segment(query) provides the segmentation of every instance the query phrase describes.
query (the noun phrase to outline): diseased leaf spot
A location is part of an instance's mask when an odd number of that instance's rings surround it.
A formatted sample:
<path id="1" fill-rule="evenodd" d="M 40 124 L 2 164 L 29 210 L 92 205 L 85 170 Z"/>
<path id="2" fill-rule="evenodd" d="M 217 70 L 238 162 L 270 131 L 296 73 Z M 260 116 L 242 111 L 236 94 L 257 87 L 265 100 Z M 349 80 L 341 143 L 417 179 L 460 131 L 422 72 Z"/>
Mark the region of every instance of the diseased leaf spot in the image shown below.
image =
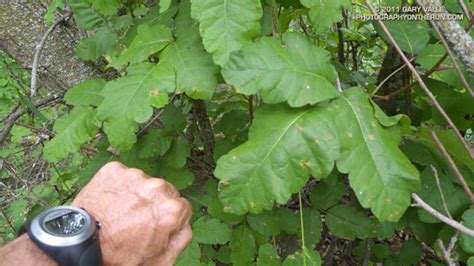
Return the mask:
<path id="1" fill-rule="evenodd" d="M 353 137 L 352 133 L 350 132 L 348 132 L 347 135 L 349 139 L 352 139 Z"/>
<path id="2" fill-rule="evenodd" d="M 318 139 L 314 138 L 312 142 L 314 143 L 312 144 L 319 144 L 319 143 Z"/>
<path id="3" fill-rule="evenodd" d="M 356 107 L 354 108 L 355 112 L 360 112 L 361 111 L 359 107 Z"/>
<path id="4" fill-rule="evenodd" d="M 241 89 L 237 87 L 235 89 L 236 93 L 240 93 L 241 91 Z"/>
<path id="5" fill-rule="evenodd" d="M 152 90 L 151 92 L 150 90 L 150 95 L 155 96 L 159 95 L 161 93 L 157 90 Z"/>
<path id="6" fill-rule="evenodd" d="M 372 120 L 371 123 L 372 127 L 376 127 L 377 124 L 376 124 L 375 120 Z"/>
<path id="7" fill-rule="evenodd" d="M 338 109 L 342 108 L 341 107 L 340 104 L 335 104 L 335 108 Z"/>
<path id="8" fill-rule="evenodd" d="M 374 140 L 375 139 L 375 135 L 373 133 L 369 133 L 368 135 L 368 139 L 370 140 Z"/>
<path id="9" fill-rule="evenodd" d="M 226 212 L 230 212 L 231 209 L 230 206 L 224 206 L 223 211 Z"/>
<path id="10" fill-rule="evenodd" d="M 388 203 L 391 203 L 392 202 L 391 198 L 387 198 L 384 200 Z"/>
<path id="11" fill-rule="evenodd" d="M 333 138 L 332 134 L 328 133 L 326 133 L 324 137 L 326 141 L 327 140 L 331 140 Z"/>
<path id="12" fill-rule="evenodd" d="M 308 86 L 307 84 L 306 89 L 309 90 L 310 88 L 309 84 Z"/>
<path id="13" fill-rule="evenodd" d="M 301 160 L 300 163 L 303 167 L 309 167 L 310 165 L 311 164 L 307 161 Z"/>
<path id="14" fill-rule="evenodd" d="M 202 90 L 198 87 L 195 87 L 192 89 L 193 91 L 194 92 L 200 93 L 201 91 Z"/>
<path id="15" fill-rule="evenodd" d="M 304 130 L 304 128 L 299 126 L 296 126 L 296 127 L 299 132 L 303 132 Z"/>
<path id="16" fill-rule="evenodd" d="M 250 207 L 253 209 L 257 207 L 255 202 L 251 201 L 253 202 L 250 202 Z"/>
<path id="17" fill-rule="evenodd" d="M 234 154 L 234 156 L 232 156 L 232 160 L 237 160 L 237 158 Z"/>

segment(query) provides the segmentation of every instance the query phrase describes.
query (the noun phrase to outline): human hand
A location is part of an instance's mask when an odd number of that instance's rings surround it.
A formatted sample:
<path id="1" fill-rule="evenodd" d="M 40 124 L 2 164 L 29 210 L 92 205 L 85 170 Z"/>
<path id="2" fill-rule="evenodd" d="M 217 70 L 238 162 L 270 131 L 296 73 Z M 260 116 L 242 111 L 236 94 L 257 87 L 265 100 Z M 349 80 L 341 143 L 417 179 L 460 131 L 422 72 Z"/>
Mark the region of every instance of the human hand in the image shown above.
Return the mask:
<path id="1" fill-rule="evenodd" d="M 73 202 L 73 206 L 82 207 L 101 223 L 99 234 L 104 265 L 172 265 L 181 252 L 185 249 L 191 240 L 192 234 L 189 222 L 192 215 L 192 208 L 186 199 L 180 197 L 179 193 L 174 186 L 165 180 L 148 176 L 141 170 L 129 168 L 118 162 L 112 162 L 103 166 L 77 196 Z"/>

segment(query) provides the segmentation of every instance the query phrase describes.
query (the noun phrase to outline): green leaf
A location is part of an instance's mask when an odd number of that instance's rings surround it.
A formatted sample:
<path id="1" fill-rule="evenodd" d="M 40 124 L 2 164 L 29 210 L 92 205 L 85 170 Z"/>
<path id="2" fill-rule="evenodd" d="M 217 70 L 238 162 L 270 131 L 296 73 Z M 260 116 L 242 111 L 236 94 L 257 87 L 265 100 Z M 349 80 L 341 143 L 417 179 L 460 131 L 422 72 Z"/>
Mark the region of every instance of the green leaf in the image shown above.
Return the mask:
<path id="1" fill-rule="evenodd" d="M 200 264 L 201 251 L 198 242 L 194 239 L 189 245 L 180 255 L 177 259 L 175 265 L 178 266 L 201 265 Z"/>
<path id="2" fill-rule="evenodd" d="M 370 229 L 372 224 L 363 212 L 359 211 L 352 206 L 348 205 L 336 205 L 328 210 L 326 218 L 326 224 L 330 231 L 335 235 L 342 238 L 353 240 L 356 238 L 366 238 L 369 234 Z"/>
<path id="3" fill-rule="evenodd" d="M 218 67 L 213 62 L 211 55 L 205 51 L 197 27 L 190 17 L 190 5 L 188 1 L 183 1 L 180 5 L 177 17 L 175 21 L 176 27 L 176 41 L 171 43 L 161 54 L 160 60 L 173 65 L 176 73 L 177 93 L 185 92 L 189 96 L 194 99 L 207 99 L 211 98 L 217 85 L 217 79 Z"/>
<path id="4" fill-rule="evenodd" d="M 147 23 L 138 26 L 136 36 L 134 37 L 126 51 L 122 53 L 122 55 L 111 62 L 108 66 L 115 67 L 119 67 L 125 64 L 130 63 L 136 63 L 144 61 L 151 55 L 156 53 L 160 51 L 166 47 L 172 41 L 172 37 L 170 29 L 165 26 L 158 24 L 151 25 Z"/>
<path id="5" fill-rule="evenodd" d="M 44 19 L 47 24 L 50 25 L 55 21 L 55 11 L 60 8 L 63 8 L 64 6 L 64 0 L 53 0 L 48 6 L 48 10 L 46 14 L 44 15 Z"/>
<path id="6" fill-rule="evenodd" d="M 296 193 L 306 183 L 309 175 L 319 178 L 324 178 L 332 171 L 334 159 L 341 173 L 349 173 L 350 183 L 363 207 L 372 209 L 373 213 L 381 220 L 397 221 L 410 203 L 410 193 L 416 191 L 420 185 L 418 172 L 398 148 L 389 129 L 381 126 L 375 118 L 373 108 L 365 93 L 356 87 L 345 91 L 343 95 L 326 106 L 297 110 L 282 106 L 265 106 L 257 110 L 254 121 L 249 133 L 249 140 L 219 159 L 214 175 L 220 180 L 220 197 L 227 211 L 237 214 L 242 214 L 248 212 L 257 213 L 264 209 L 270 210 L 275 201 L 280 204 L 286 203 L 292 193 Z"/>
<path id="7" fill-rule="evenodd" d="M 265 37 L 255 43 L 245 46 L 239 51 L 232 54 L 228 63 L 224 66 L 222 73 L 227 83 L 236 87 L 238 92 L 248 95 L 255 94 L 261 91 L 262 99 L 268 103 L 277 103 L 287 101 L 293 107 L 298 107 L 309 104 L 315 104 L 319 102 L 337 97 L 339 93 L 334 85 L 336 80 L 336 71 L 329 61 L 328 52 L 314 45 L 303 34 L 288 32 L 283 35 L 283 45 L 278 39 Z"/>
<path id="8" fill-rule="evenodd" d="M 414 239 L 409 239 L 403 243 L 403 246 L 400 251 L 397 257 L 397 259 L 401 264 L 406 265 L 413 265 L 417 263 L 423 256 L 423 248 L 421 244 L 422 243 L 420 243 Z"/>
<path id="9" fill-rule="evenodd" d="M 228 242 L 231 238 L 232 232 L 228 226 L 217 219 L 208 217 L 207 216 L 203 216 L 193 223 L 192 229 L 193 227 L 193 237 L 198 243 L 207 244 L 224 244 Z"/>
<path id="10" fill-rule="evenodd" d="M 189 143 L 186 139 L 182 137 L 179 137 L 173 141 L 171 146 L 166 156 L 167 163 L 171 166 L 175 168 L 179 168 L 183 167 L 186 163 L 187 157 L 190 155 L 191 147 Z"/>
<path id="11" fill-rule="evenodd" d="M 359 88 L 352 88 L 345 91 L 344 95 L 333 102 L 329 108 L 333 115 L 332 118 L 337 125 L 341 148 L 341 155 L 337 162 L 337 167 L 341 173 L 349 173 L 349 182 L 363 208 L 370 208 L 376 217 L 380 220 L 397 221 L 409 205 L 411 200 L 410 194 L 420 188 L 419 174 L 417 170 L 398 148 L 398 144 L 392 136 L 390 130 L 380 125 L 374 117 L 373 108 L 366 95 Z"/>
<path id="12" fill-rule="evenodd" d="M 167 92 L 172 92 L 174 89 L 174 77 L 173 70 L 165 64 L 161 63 L 157 65 L 146 63 L 143 63 L 130 66 L 127 70 L 129 75 L 113 81 L 108 82 L 105 86 L 102 92 L 104 100 L 98 109 L 98 118 L 104 122 L 104 129 L 112 145 L 121 150 L 126 150 L 131 148 L 136 141 L 136 137 L 135 133 L 138 129 L 138 123 L 144 123 L 152 116 L 153 112 L 152 106 L 158 108 L 164 106 L 168 101 L 168 97 Z"/>
<path id="13" fill-rule="evenodd" d="M 416 58 L 416 63 L 420 64 L 421 67 L 425 69 L 431 69 L 444 55 L 446 51 L 446 50 L 443 45 L 439 44 L 431 44 L 426 47 L 426 48 L 422 50 Z"/>
<path id="14" fill-rule="evenodd" d="M 399 46 L 401 50 L 411 55 L 415 55 L 421 52 L 427 45 L 430 39 L 429 30 L 426 22 L 417 21 L 411 20 L 397 20 L 395 21 L 385 21 L 384 23 L 387 28 Z M 387 44 L 391 44 L 386 34 L 383 32 L 378 24 L 376 24 L 377 31 Z"/>
<path id="15" fill-rule="evenodd" d="M 324 178 L 330 173 L 334 165 L 334 160 L 339 157 L 339 144 L 333 133 L 337 132 L 332 123 L 333 118 L 328 117 L 326 111 L 321 108 L 317 108 L 302 110 L 292 109 L 283 105 L 265 106 L 258 109 L 249 134 L 249 141 L 241 145 L 219 159 L 214 175 L 221 180 L 219 184 L 220 197 L 227 211 L 237 214 L 243 214 L 247 212 L 257 213 L 264 209 L 270 210 L 275 200 L 278 204 L 285 204 L 293 193 L 298 192 L 311 175 L 318 178 Z"/>
<path id="16" fill-rule="evenodd" d="M 77 152 L 82 144 L 83 144 L 97 133 L 101 124 L 96 117 L 96 110 L 91 108 L 83 107 L 75 107 L 71 112 L 71 113 L 58 119 L 54 125 L 54 129 L 57 133 L 53 139 L 47 143 L 44 149 L 44 156 L 48 161 L 53 162 L 63 159 L 70 153 Z"/>
<path id="17" fill-rule="evenodd" d="M 280 223 L 274 211 L 266 211 L 259 214 L 252 214 L 247 217 L 247 221 L 252 229 L 261 234 L 267 237 L 274 236 L 278 235 L 281 230 Z"/>
<path id="18" fill-rule="evenodd" d="M 148 159 L 164 155 L 169 149 L 171 145 L 172 138 L 162 130 L 154 128 L 149 130 L 147 134 L 140 138 L 137 144 L 139 152 L 139 157 L 144 159 Z"/>
<path id="19" fill-rule="evenodd" d="M 190 186 L 193 182 L 195 178 L 194 174 L 187 168 L 175 167 L 170 164 L 168 158 L 166 157 L 158 161 L 156 167 L 157 174 L 173 184 L 178 190 L 184 189 Z"/>
<path id="20" fill-rule="evenodd" d="M 474 266 L 474 256 L 472 257 L 470 257 L 467 262 L 467 265 L 470 266 Z"/>
<path id="21" fill-rule="evenodd" d="M 343 19 L 342 12 L 343 5 L 345 1 L 335 0 L 301 0 L 301 2 L 305 7 L 310 8 L 308 15 L 313 27 L 315 31 L 319 33 L 323 33 L 329 31 L 333 24 Z M 350 8 L 350 4 L 345 6 L 349 6 Z"/>
<path id="22" fill-rule="evenodd" d="M 320 254 L 316 251 L 305 247 L 303 251 L 298 251 L 293 254 L 288 256 L 284 261 L 282 265 L 285 266 L 295 266 L 308 265 L 312 265 L 317 266 L 322 265 Z"/>
<path id="23" fill-rule="evenodd" d="M 255 239 L 251 232 L 248 228 L 243 225 L 241 225 L 232 232 L 232 236 L 230 241 L 231 257 L 232 264 L 236 266 L 247 266 L 253 262 L 256 254 L 256 246 Z"/>
<path id="24" fill-rule="evenodd" d="M 305 241 L 305 245 L 309 247 L 313 246 L 319 242 L 321 237 L 321 233 L 323 226 L 321 221 L 320 214 L 317 210 L 310 208 L 303 208 L 303 220 Z M 301 236 L 301 226 L 298 229 L 297 235 Z"/>
<path id="25" fill-rule="evenodd" d="M 296 234 L 300 229 L 300 219 L 299 214 L 295 213 L 289 209 L 287 208 L 278 208 L 276 211 L 277 216 L 280 223 L 280 226 L 282 230 L 290 234 Z"/>
<path id="26" fill-rule="evenodd" d="M 108 27 L 107 26 L 99 28 L 96 34 L 86 39 L 81 40 L 75 49 L 76 55 L 81 59 L 85 61 L 95 61 L 101 56 L 105 54 L 109 51 L 113 49 L 117 46 L 117 34 Z"/>
<path id="27" fill-rule="evenodd" d="M 69 89 L 66 93 L 64 97 L 65 102 L 68 104 L 79 106 L 79 105 L 86 106 L 90 105 L 97 106 L 101 104 L 104 98 L 101 94 L 101 92 L 106 83 L 103 79 L 92 79 L 91 80 L 87 80 L 80 83 Z"/>
<path id="28" fill-rule="evenodd" d="M 168 10 L 171 4 L 172 0 L 160 0 L 159 2 L 160 12 L 164 12 Z"/>
<path id="29" fill-rule="evenodd" d="M 86 2 L 82 0 L 70 0 L 69 5 L 74 14 L 75 20 L 78 25 L 82 28 L 86 30 L 91 30 L 99 27 L 105 25 L 105 20 L 100 13 L 99 13 L 93 8 L 91 4 Z"/>
<path id="30" fill-rule="evenodd" d="M 469 205 L 470 201 L 466 194 L 463 191 L 462 187 L 454 184 L 445 176 L 438 171 L 439 180 L 450 215 L 455 217 L 461 214 Z M 429 166 L 421 173 L 422 188 L 417 194 L 426 202 L 435 209 L 446 216 L 448 216 L 443 205 L 439 190 L 437 185 L 433 170 Z M 440 223 L 442 222 L 423 209 L 419 208 L 418 210 L 418 214 L 421 221 L 427 223 Z"/>
<path id="31" fill-rule="evenodd" d="M 228 224 L 237 224 L 241 222 L 243 220 L 244 216 L 239 216 L 232 214 L 224 212 L 224 207 L 220 201 L 218 200 L 213 200 L 213 201 L 209 203 L 207 210 L 210 215 L 221 220 L 222 221 Z"/>
<path id="32" fill-rule="evenodd" d="M 231 53 L 238 50 L 244 45 L 249 43 L 260 34 L 260 25 L 259 20 L 262 15 L 262 9 L 260 0 L 213 0 L 209 1 L 205 0 L 191 0 L 192 4 L 191 14 L 194 19 L 200 22 L 200 31 L 203 38 L 203 42 L 204 46 L 209 53 L 213 54 L 214 61 L 219 65 L 223 66 L 228 60 Z"/>
<path id="33" fill-rule="evenodd" d="M 474 237 L 468 236 L 467 234 L 461 233 L 460 238 L 460 243 L 463 250 L 467 252 L 467 253 L 474 254 Z M 462 214 L 463 224 L 465 226 L 474 230 L 474 209 L 471 205 L 471 208 L 467 210 Z"/>
<path id="34" fill-rule="evenodd" d="M 259 248 L 257 261 L 257 265 L 260 266 L 280 266 L 281 264 L 280 258 L 275 250 L 272 245 L 267 243 L 268 244 L 261 245 Z"/>
<path id="35" fill-rule="evenodd" d="M 323 182 L 318 183 L 312 190 L 310 195 L 310 199 L 312 204 L 319 209 L 327 209 L 332 206 L 336 205 L 343 196 L 345 192 L 344 184 L 339 181 L 335 181 L 337 182 L 333 185 L 327 184 Z"/>
<path id="36" fill-rule="evenodd" d="M 94 8 L 102 14 L 107 16 L 112 15 L 117 12 L 117 9 L 121 7 L 121 5 L 120 0 L 99 0 L 101 1 L 93 0 L 86 0 L 92 4 Z"/>

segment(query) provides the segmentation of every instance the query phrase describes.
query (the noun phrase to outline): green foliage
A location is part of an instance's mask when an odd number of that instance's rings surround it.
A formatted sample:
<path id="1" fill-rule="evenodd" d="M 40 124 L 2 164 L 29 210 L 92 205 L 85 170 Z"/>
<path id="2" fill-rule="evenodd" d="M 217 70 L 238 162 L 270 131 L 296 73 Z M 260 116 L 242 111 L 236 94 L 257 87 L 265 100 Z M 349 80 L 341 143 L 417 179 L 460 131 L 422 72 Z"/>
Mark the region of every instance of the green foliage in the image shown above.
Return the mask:
<path id="1" fill-rule="evenodd" d="M 443 260 L 440 254 L 423 254 L 424 250 L 439 251 L 438 238 L 447 245 L 456 232 L 425 211 L 411 204 L 411 194 L 416 193 L 440 213 L 447 215 L 432 168 L 437 171 L 449 215 L 473 229 L 474 214 L 472 205 L 430 134 L 434 130 L 470 186 L 474 190 L 474 160 L 418 85 L 387 100 L 381 96 L 385 88 L 372 95 L 379 82 L 379 73 L 390 72 L 401 67 L 399 60 L 390 65 L 389 57 L 384 58 L 390 41 L 377 24 L 353 19 L 355 14 L 369 14 L 362 1 L 334 0 L 164 0 L 156 1 L 116 0 L 53 0 L 44 18 L 49 25 L 70 7 L 75 18 L 67 23 L 74 23 L 89 36 L 77 42 L 75 55 L 97 67 L 99 75 L 75 84 L 65 94 L 64 99 L 37 108 L 32 104 L 45 96 L 50 88 L 40 88 L 38 97 L 28 96 L 29 73 L 0 51 L 0 130 L 9 123 L 5 118 L 16 107 L 26 110 L 1 144 L 0 163 L 1 201 L 5 202 L 0 222 L 0 244 L 6 243 L 15 237 L 15 230 L 32 214 L 52 205 L 68 203 L 101 166 L 110 161 L 119 161 L 171 182 L 192 205 L 194 216 L 191 221 L 194 239 L 176 261 L 176 265 L 320 265 L 334 248 L 334 262 L 347 263 L 347 247 L 353 247 L 350 263 L 396 265 L 433 264 Z M 471 145 L 474 138 L 472 98 L 455 72 L 449 58 L 424 80 L 435 97 Z M 413 66 L 421 73 L 427 73 L 446 52 L 425 21 L 384 21 L 405 54 L 416 57 Z M 473 263 L 474 246 L 472 237 L 460 233 L 451 257 L 460 263 Z M 390 78 L 386 86 L 398 90 L 413 79 L 408 76 L 395 85 Z M 462 12 L 455 0 L 445 2 L 450 12 Z M 383 1 L 382 6 L 401 7 L 402 0 Z M 386 116 L 387 105 L 393 105 L 394 116 Z"/>
<path id="2" fill-rule="evenodd" d="M 245 46 L 242 50 L 233 54 L 222 72 L 226 82 L 236 87 L 237 92 L 248 95 L 260 92 L 265 103 L 276 103 L 287 101 L 293 107 L 299 107 L 308 104 L 314 104 L 329 99 L 337 97 L 338 93 L 335 85 L 336 73 L 329 61 L 328 54 L 325 50 L 315 46 L 301 34 L 288 32 L 283 35 L 283 43 L 273 38 L 264 37 L 256 43 Z M 287 88 L 292 88 L 291 93 Z"/>
<path id="3" fill-rule="evenodd" d="M 217 64 L 223 66 L 228 60 L 231 53 L 238 50 L 244 45 L 249 43 L 260 34 L 260 25 L 258 21 L 262 15 L 262 8 L 259 0 L 215 0 L 211 1 L 201 0 L 191 0 L 192 4 L 192 15 L 199 23 L 204 46 L 209 53 L 213 54 L 214 60 Z"/>

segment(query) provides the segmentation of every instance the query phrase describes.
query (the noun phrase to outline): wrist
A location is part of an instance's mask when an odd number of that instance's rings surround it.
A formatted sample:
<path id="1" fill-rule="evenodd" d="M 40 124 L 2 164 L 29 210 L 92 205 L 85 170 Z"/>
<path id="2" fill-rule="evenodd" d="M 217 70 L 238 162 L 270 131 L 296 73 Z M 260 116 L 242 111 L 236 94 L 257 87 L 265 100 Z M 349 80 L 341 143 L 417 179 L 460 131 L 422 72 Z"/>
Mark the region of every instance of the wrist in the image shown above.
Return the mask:
<path id="1" fill-rule="evenodd" d="M 27 234 L 22 235 L 0 250 L 0 265 L 34 265 L 43 266 L 56 265 L 56 263 L 50 258 L 33 243 Z"/>

